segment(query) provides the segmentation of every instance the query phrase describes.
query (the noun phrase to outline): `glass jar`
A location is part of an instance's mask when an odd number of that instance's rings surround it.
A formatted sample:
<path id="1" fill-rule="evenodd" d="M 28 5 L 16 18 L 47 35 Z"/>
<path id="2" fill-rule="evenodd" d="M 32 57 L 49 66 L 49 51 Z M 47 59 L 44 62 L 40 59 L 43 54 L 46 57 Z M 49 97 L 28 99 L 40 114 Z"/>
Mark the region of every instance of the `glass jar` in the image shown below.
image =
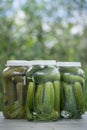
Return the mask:
<path id="1" fill-rule="evenodd" d="M 57 62 L 57 66 L 60 68 L 61 78 L 61 116 L 64 118 L 80 118 L 81 116 L 85 111 L 85 77 L 84 72 L 81 67 L 81 63 L 79 62 Z"/>
<path id="2" fill-rule="evenodd" d="M 39 61 L 32 61 L 32 65 L 31 68 L 28 69 L 26 74 L 27 82 L 27 90 L 26 107 L 26 115 L 28 120 L 38 120 L 42 121 L 51 120 L 57 120 L 60 116 L 60 73 L 57 68 L 56 65 L 56 61 L 52 61 L 48 60 L 47 61 L 41 60 Z"/>
<path id="3" fill-rule="evenodd" d="M 4 83 L 3 88 L 3 114 L 5 118 L 12 119 L 17 118 L 15 119 L 20 118 L 24 118 L 25 116 L 25 97 L 26 89 L 25 74 L 28 68 L 27 66 L 29 63 L 28 61 L 20 60 L 9 60 L 11 61 L 7 61 L 6 67 L 7 66 L 3 71 L 3 81 L 4 79 L 3 83 L 4 81 L 3 85 Z"/>

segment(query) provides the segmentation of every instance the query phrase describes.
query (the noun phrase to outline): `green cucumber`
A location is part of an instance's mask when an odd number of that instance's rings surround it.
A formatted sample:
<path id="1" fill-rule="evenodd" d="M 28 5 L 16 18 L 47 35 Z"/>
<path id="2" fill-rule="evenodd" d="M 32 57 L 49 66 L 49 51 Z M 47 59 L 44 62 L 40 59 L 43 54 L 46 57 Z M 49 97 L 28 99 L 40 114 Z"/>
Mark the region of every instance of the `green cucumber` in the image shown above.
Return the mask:
<path id="1" fill-rule="evenodd" d="M 65 108 L 63 110 L 69 113 L 70 113 L 69 118 L 75 117 L 75 116 L 77 113 L 76 104 L 75 97 L 73 91 L 73 89 L 71 85 L 66 83 L 63 83 L 64 92 L 65 100 Z"/>
<path id="2" fill-rule="evenodd" d="M 46 82 L 44 85 L 45 88 L 44 93 L 44 99 L 43 103 L 44 107 L 44 112 L 50 114 L 54 108 L 54 90 L 52 82 Z"/>
<path id="3" fill-rule="evenodd" d="M 79 82 L 75 82 L 73 86 L 74 94 L 75 94 L 75 98 L 77 106 L 78 114 L 80 114 L 80 115 L 84 113 L 85 105 L 85 101 L 84 96 L 85 96 L 83 92 L 81 84 Z"/>
<path id="4" fill-rule="evenodd" d="M 42 69 L 40 65 L 36 65 L 31 67 L 27 70 L 27 77 L 32 77 L 34 73 Z"/>
<path id="5" fill-rule="evenodd" d="M 63 86 L 64 82 L 61 81 L 60 86 L 60 110 L 61 112 L 64 108 L 65 100 L 64 94 L 64 90 Z"/>
<path id="6" fill-rule="evenodd" d="M 34 102 L 35 111 L 38 113 L 42 113 L 43 111 L 43 93 L 44 87 L 43 89 L 43 84 L 39 84 L 38 86 L 37 84 L 37 88 L 35 94 L 35 104 Z"/>
<path id="7" fill-rule="evenodd" d="M 33 77 L 36 83 L 41 83 L 51 81 L 53 81 L 58 80 L 56 81 L 60 80 L 60 74 L 55 68 L 55 70 L 52 68 L 46 68 L 42 70 L 40 70 L 38 71 L 33 74 Z"/>
<path id="8" fill-rule="evenodd" d="M 18 102 L 19 101 L 21 105 L 24 105 L 25 103 L 25 87 L 23 83 L 22 82 L 18 82 L 16 85 L 17 98 Z"/>
<path id="9" fill-rule="evenodd" d="M 81 68 L 75 67 L 60 67 L 60 72 L 63 73 L 70 73 L 71 74 L 80 76 L 85 78 L 85 76 L 84 72 Z"/>
<path id="10" fill-rule="evenodd" d="M 60 82 L 59 81 L 55 81 L 53 82 L 54 90 L 54 109 L 57 110 L 58 113 L 60 113 Z"/>
<path id="11" fill-rule="evenodd" d="M 26 101 L 26 108 L 25 106 L 26 110 L 26 118 L 29 120 L 33 120 L 32 112 L 30 110 Z"/>
<path id="12" fill-rule="evenodd" d="M 60 67 L 60 71 L 63 73 L 70 73 L 77 74 L 78 70 L 78 68 L 74 67 Z"/>
<path id="13" fill-rule="evenodd" d="M 62 80 L 69 83 L 72 83 L 77 81 L 83 84 L 84 82 L 84 78 L 80 77 L 82 76 L 72 75 L 68 73 L 64 73 L 66 74 L 62 74 Z"/>
<path id="14" fill-rule="evenodd" d="M 30 82 L 28 86 L 27 96 L 27 100 L 28 106 L 31 111 L 33 110 L 33 104 L 34 92 L 35 89 L 34 84 L 33 82 Z"/>

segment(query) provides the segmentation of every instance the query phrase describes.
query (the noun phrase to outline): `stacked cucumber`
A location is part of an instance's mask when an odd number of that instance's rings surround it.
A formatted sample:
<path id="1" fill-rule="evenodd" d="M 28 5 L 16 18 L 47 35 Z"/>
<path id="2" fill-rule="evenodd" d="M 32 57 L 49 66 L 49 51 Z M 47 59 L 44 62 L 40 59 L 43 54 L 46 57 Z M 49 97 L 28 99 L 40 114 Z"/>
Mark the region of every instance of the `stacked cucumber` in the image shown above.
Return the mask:
<path id="1" fill-rule="evenodd" d="M 71 68 L 67 69 L 67 68 L 65 69 L 61 69 L 61 116 L 65 118 L 80 118 L 82 114 L 83 114 L 85 110 L 84 111 L 85 105 L 85 98 L 84 100 L 85 96 L 84 94 L 85 92 L 84 83 L 85 83 L 84 79 L 84 75 L 81 70 Z"/>
<path id="2" fill-rule="evenodd" d="M 3 92 L 4 90 L 3 105 L 3 113 L 6 119 L 7 118 L 13 119 L 16 118 L 14 119 L 24 118 L 25 116 L 25 94 L 26 88 L 24 82 L 24 78 L 25 78 L 24 74 L 25 72 L 25 68 L 19 67 L 17 68 L 16 67 L 8 69 L 8 71 L 4 73 L 4 88 Z"/>
<path id="3" fill-rule="evenodd" d="M 30 80 L 28 83 L 28 87 L 26 103 L 26 107 L 27 119 L 30 120 L 56 120 L 62 117 L 65 118 L 80 118 L 83 113 L 84 113 L 85 109 L 85 87 L 85 79 L 83 71 L 81 69 L 74 67 L 76 68 L 70 67 L 72 68 L 62 68 L 64 67 L 60 68 L 60 72 L 57 70 L 53 68 L 42 68 L 44 69 L 39 68 L 31 69 L 30 76 L 32 78 L 29 78 Z M 61 77 L 60 75 L 61 73 Z M 29 75 L 27 76 L 29 77 Z"/>
<path id="4" fill-rule="evenodd" d="M 57 68 L 55 72 L 55 69 L 52 68 L 48 69 L 50 68 L 45 68 L 45 69 L 34 72 L 32 77 L 33 80 L 29 82 L 28 86 L 27 95 L 26 105 L 27 119 L 30 120 L 57 120 L 60 116 L 60 80 L 59 82 L 60 78 L 60 74 L 57 70 Z"/>
<path id="5" fill-rule="evenodd" d="M 56 62 L 50 62 L 51 61 L 46 62 L 40 62 L 42 61 L 36 62 L 36 60 L 34 65 L 32 61 L 32 65 L 31 67 L 31 62 L 29 68 L 21 66 L 8 66 L 3 72 L 4 79 L 3 100 L 3 113 L 5 117 L 5 118 L 16 119 L 21 118 L 25 118 L 25 114 L 26 115 L 28 120 L 37 120 L 41 121 L 52 120 L 54 121 L 59 119 L 60 118 L 80 118 L 85 111 L 85 76 L 83 71 L 79 62 L 77 63 L 70 62 L 72 63 L 66 62 L 58 62 L 58 69 L 56 66 Z"/>
<path id="6" fill-rule="evenodd" d="M 49 80 L 48 82 L 36 85 L 35 84 L 34 82 L 30 82 L 28 86 L 27 102 L 26 106 L 27 110 L 26 109 L 27 113 L 27 118 L 30 120 L 36 119 L 37 120 L 48 120 L 52 119 L 53 120 L 57 120 L 59 118 L 60 114 L 60 82 L 58 81 L 50 82 Z"/>

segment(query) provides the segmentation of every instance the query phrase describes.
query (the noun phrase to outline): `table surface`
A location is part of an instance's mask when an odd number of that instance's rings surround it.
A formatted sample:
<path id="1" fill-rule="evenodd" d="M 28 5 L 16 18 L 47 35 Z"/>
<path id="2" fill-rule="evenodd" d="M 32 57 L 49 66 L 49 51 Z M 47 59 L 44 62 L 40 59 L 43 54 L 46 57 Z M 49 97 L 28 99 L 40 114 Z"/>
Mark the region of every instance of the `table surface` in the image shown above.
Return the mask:
<path id="1" fill-rule="evenodd" d="M 2 112 L 0 112 L 0 130 L 87 130 L 87 112 L 83 115 L 81 119 L 65 119 L 59 120 L 55 122 L 30 122 L 26 120 L 22 119 L 5 119 L 3 116 Z"/>

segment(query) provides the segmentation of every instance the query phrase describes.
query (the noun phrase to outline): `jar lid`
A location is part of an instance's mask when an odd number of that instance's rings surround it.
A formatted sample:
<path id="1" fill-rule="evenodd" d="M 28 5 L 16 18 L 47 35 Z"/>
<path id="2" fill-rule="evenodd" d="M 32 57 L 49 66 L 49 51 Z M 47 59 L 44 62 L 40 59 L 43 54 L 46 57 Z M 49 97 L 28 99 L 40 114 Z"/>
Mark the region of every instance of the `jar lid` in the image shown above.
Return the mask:
<path id="1" fill-rule="evenodd" d="M 32 60 L 31 63 L 33 65 L 56 65 L 56 61 L 54 60 Z"/>
<path id="2" fill-rule="evenodd" d="M 30 65 L 31 67 L 31 61 L 21 60 L 8 60 L 6 64 L 6 66 L 29 66 Z"/>
<path id="3" fill-rule="evenodd" d="M 81 63 L 79 62 L 57 62 L 57 66 L 64 67 L 81 67 Z"/>

